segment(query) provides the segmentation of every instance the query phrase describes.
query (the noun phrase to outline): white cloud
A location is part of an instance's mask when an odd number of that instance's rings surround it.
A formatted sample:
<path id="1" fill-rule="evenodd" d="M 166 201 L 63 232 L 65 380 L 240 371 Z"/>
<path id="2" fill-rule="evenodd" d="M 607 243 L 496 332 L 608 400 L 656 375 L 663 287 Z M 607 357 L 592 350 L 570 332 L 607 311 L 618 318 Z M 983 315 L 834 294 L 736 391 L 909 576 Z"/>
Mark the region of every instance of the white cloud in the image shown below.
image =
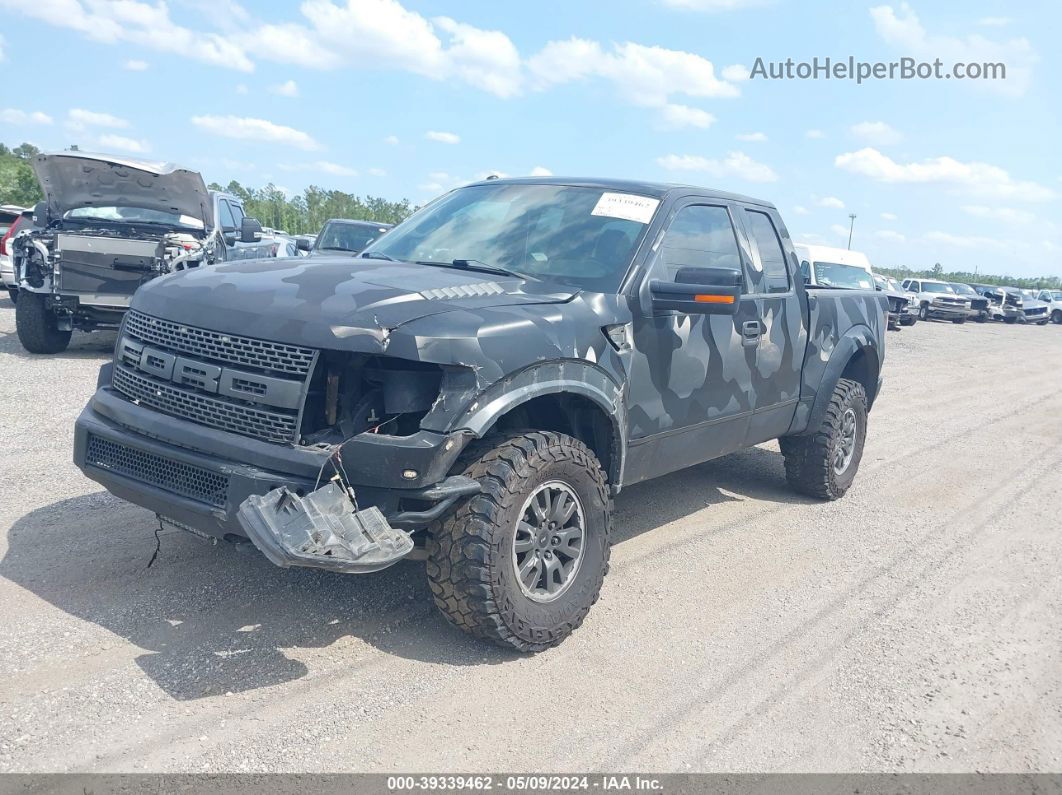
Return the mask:
<path id="1" fill-rule="evenodd" d="M 131 125 L 128 120 L 106 113 L 90 111 L 78 108 L 68 110 L 66 125 L 71 129 L 77 131 L 83 130 L 88 127 L 127 128 Z"/>
<path id="2" fill-rule="evenodd" d="M 739 134 L 735 136 L 737 140 L 748 142 L 764 142 L 768 140 L 768 136 L 762 132 L 753 132 L 749 133 Z"/>
<path id="3" fill-rule="evenodd" d="M 6 41 L 2 34 L 0 34 L 0 62 L 5 61 L 5 51 Z"/>
<path id="4" fill-rule="evenodd" d="M 897 242 L 905 242 L 906 238 L 904 235 L 893 230 L 878 230 L 874 233 L 877 238 Z"/>
<path id="5" fill-rule="evenodd" d="M 235 89 L 237 94 L 244 95 L 249 94 L 249 87 L 245 84 L 242 83 L 237 85 Z"/>
<path id="6" fill-rule="evenodd" d="M 170 18 L 168 6 L 163 2 L 153 4 L 139 0 L 119 0 L 115 2 L 103 2 L 99 0 L 39 0 L 32 3 L 3 3 L 14 12 L 55 26 L 73 30 L 96 42 L 108 44 L 130 43 L 146 47 L 155 52 L 163 52 L 218 66 L 250 72 L 254 67 L 242 45 L 220 34 L 194 30 L 177 24 Z"/>
<path id="7" fill-rule="evenodd" d="M 596 78 L 611 82 L 623 99 L 641 106 L 664 108 L 675 94 L 697 98 L 723 98 L 739 96 L 739 89 L 733 83 L 717 78 L 711 61 L 693 53 L 631 43 L 614 44 L 608 52 L 598 42 L 574 37 L 567 40 L 550 42 L 528 60 L 527 65 L 534 86 L 541 90 L 552 86 Z"/>
<path id="8" fill-rule="evenodd" d="M 358 171 L 352 168 L 332 162 L 323 160 L 319 160 L 311 164 L 312 168 L 332 175 L 353 177 L 358 176 Z"/>
<path id="9" fill-rule="evenodd" d="M 542 166 L 536 166 L 530 171 L 530 176 L 535 177 L 546 177 L 553 176 L 553 172 L 546 168 Z"/>
<path id="10" fill-rule="evenodd" d="M 876 30 L 882 39 L 904 55 L 930 62 L 938 58 L 945 63 L 1006 63 L 1006 80 L 962 80 L 974 86 L 1016 96 L 1024 94 L 1031 80 L 1032 68 L 1039 58 L 1026 38 L 1016 38 L 1005 41 L 996 41 L 975 33 L 964 38 L 931 34 L 924 28 L 913 9 L 906 3 L 901 3 L 896 11 L 891 5 L 872 7 L 870 11 Z"/>
<path id="11" fill-rule="evenodd" d="M 438 17 L 433 20 L 437 26 L 449 34 L 451 40 L 445 54 L 451 72 L 458 78 L 476 87 L 500 97 L 508 97 L 520 92 L 522 81 L 522 69 L 520 55 L 512 41 L 501 31 L 485 30 L 455 21 L 447 17 Z"/>
<path id="12" fill-rule="evenodd" d="M 850 230 L 849 227 L 839 224 L 832 224 L 829 228 L 831 232 L 835 235 L 840 237 L 847 238 Z"/>
<path id="13" fill-rule="evenodd" d="M 703 110 L 680 104 L 669 104 L 664 105 L 659 120 L 659 127 L 672 130 L 692 127 L 703 129 L 710 127 L 716 120 L 713 115 Z"/>
<path id="14" fill-rule="evenodd" d="M 794 214 L 801 215 L 805 215 L 809 214 L 809 210 L 804 206 L 800 205 L 796 205 L 793 209 Z"/>
<path id="15" fill-rule="evenodd" d="M 146 71 L 149 67 L 149 63 L 146 61 L 138 59 L 129 59 L 124 62 L 123 68 L 128 71 Z"/>
<path id="16" fill-rule="evenodd" d="M 397 145 L 401 142 L 398 137 L 394 135 L 388 135 L 383 140 L 385 144 L 392 145 Z"/>
<path id="17" fill-rule="evenodd" d="M 740 82 L 749 79 L 751 74 L 749 69 L 743 64 L 734 64 L 726 67 L 721 70 L 721 75 L 724 80 L 735 82 Z"/>
<path id="18" fill-rule="evenodd" d="M 662 0 L 664 4 L 672 7 L 712 13 L 731 11 L 762 6 L 767 4 L 769 0 Z"/>
<path id="19" fill-rule="evenodd" d="M 370 168 L 366 171 L 370 176 L 379 177 L 383 177 L 387 176 L 386 170 L 379 168 Z"/>
<path id="20" fill-rule="evenodd" d="M 1008 224 L 1029 224 L 1036 221 L 1036 215 L 1028 211 L 1015 208 L 977 205 L 965 205 L 961 208 L 965 213 L 978 218 L 998 221 Z"/>
<path id="21" fill-rule="evenodd" d="M 424 136 L 427 140 L 448 144 L 458 144 L 461 140 L 459 136 L 451 132 L 439 131 L 427 131 Z"/>
<path id="22" fill-rule="evenodd" d="M 277 95 L 292 98 L 299 96 L 298 84 L 293 80 L 290 79 L 282 83 L 274 85 L 269 88 L 270 92 Z"/>
<path id="23" fill-rule="evenodd" d="M 1009 25 L 1013 21 L 1010 17 L 991 16 L 983 17 L 978 20 L 979 25 L 987 27 L 1003 27 Z"/>
<path id="24" fill-rule="evenodd" d="M 0 122 L 13 125 L 20 125 L 41 124 L 46 125 L 54 123 L 52 117 L 42 112 L 38 111 L 29 112 L 18 109 L 8 108 L 4 108 L 0 110 Z"/>
<path id="25" fill-rule="evenodd" d="M 778 179 L 777 175 L 768 165 L 755 161 L 743 152 L 730 152 L 725 159 L 711 159 L 695 155 L 681 155 L 671 154 L 657 158 L 657 164 L 668 171 L 703 172 L 717 178 L 735 177 L 752 182 L 772 182 Z"/>
<path id="26" fill-rule="evenodd" d="M 887 145 L 899 143 L 903 137 L 901 133 L 888 124 L 882 121 L 866 121 L 853 125 L 850 129 L 852 134 L 873 145 Z"/>
<path id="27" fill-rule="evenodd" d="M 145 141 L 115 134 L 104 134 L 99 136 L 96 140 L 99 147 L 104 150 L 116 150 L 139 154 L 145 153 L 150 151 L 150 147 Z"/>
<path id="28" fill-rule="evenodd" d="M 940 184 L 963 190 L 975 195 L 1031 201 L 1044 201 L 1054 198 L 1056 192 L 1045 186 L 1030 181 L 1014 180 L 1005 169 L 987 163 L 965 162 L 946 156 L 925 159 L 919 162 L 899 163 L 873 148 L 865 148 L 858 151 L 837 155 L 834 165 L 852 173 L 860 174 L 880 182 L 902 184 Z"/>
<path id="29" fill-rule="evenodd" d="M 888 212 L 883 212 L 879 215 L 883 220 L 890 221 L 894 221 L 898 220 L 898 215 Z"/>
<path id="30" fill-rule="evenodd" d="M 936 230 L 926 234 L 925 239 L 931 242 L 943 244 L 949 246 L 960 248 L 1001 248 L 1008 247 L 1007 242 L 984 236 L 978 236 L 956 235 L 942 231 Z"/>
<path id="31" fill-rule="evenodd" d="M 825 138 L 824 132 L 818 129 L 810 129 L 805 132 L 805 138 L 810 139 L 821 139 Z"/>
<path id="32" fill-rule="evenodd" d="M 827 197 L 815 198 L 814 200 L 816 205 L 820 207 L 834 209 L 844 209 L 845 205 L 841 199 L 833 196 L 825 196 Z"/>
<path id="33" fill-rule="evenodd" d="M 206 132 L 223 137 L 246 140 L 253 140 L 292 146 L 305 150 L 321 149 L 321 145 L 308 133 L 286 126 L 273 123 L 266 120 L 233 116 L 202 115 L 190 118 L 193 124 Z"/>

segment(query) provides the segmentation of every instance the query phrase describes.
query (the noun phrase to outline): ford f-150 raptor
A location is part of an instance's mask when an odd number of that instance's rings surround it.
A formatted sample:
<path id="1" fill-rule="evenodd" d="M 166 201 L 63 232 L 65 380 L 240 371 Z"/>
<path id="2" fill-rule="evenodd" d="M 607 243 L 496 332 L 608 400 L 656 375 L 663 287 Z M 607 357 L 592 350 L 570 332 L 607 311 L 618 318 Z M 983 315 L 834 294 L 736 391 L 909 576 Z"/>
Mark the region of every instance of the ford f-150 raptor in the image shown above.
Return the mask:
<path id="1" fill-rule="evenodd" d="M 75 461 L 85 474 L 111 491 L 158 514 L 160 522 L 204 536 L 251 543 L 276 565 L 317 567 L 347 573 L 373 572 L 406 557 L 424 557 L 436 604 L 454 624 L 477 636 L 529 652 L 554 646 L 580 625 L 599 593 L 608 565 L 613 498 L 622 488 L 771 439 L 779 439 L 788 484 L 801 493 L 828 500 L 845 495 L 860 464 L 869 411 L 880 388 L 887 304 L 880 291 L 805 288 L 787 229 L 772 204 L 702 188 L 629 181 L 533 178 L 491 180 L 456 189 L 431 203 L 376 242 L 362 256 L 225 264 L 157 278 L 137 291 L 120 332 L 113 361 L 101 370 L 98 389 L 76 423 Z"/>
<path id="2" fill-rule="evenodd" d="M 15 286 L 11 296 L 21 295 L 16 307 L 16 328 L 21 345 L 31 353 L 59 353 L 67 348 L 73 331 L 117 327 L 137 287 L 158 275 L 224 260 L 276 256 L 280 242 L 262 238 L 258 220 L 244 217 L 242 203 L 234 196 L 207 190 L 200 173 L 175 166 L 72 151 L 37 155 L 32 163 L 46 199 L 34 208 L 32 225 L 19 224 L 18 234 L 8 241 L 13 253 Z"/>

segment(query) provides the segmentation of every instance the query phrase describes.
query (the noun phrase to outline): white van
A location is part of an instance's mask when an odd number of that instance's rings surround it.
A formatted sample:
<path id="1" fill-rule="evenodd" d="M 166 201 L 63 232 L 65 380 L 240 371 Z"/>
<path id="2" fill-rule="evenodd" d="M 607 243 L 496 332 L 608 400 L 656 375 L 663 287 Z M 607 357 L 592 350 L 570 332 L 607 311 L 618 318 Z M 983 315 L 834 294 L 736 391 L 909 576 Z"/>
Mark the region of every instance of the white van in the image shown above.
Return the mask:
<path id="1" fill-rule="evenodd" d="M 800 261 L 800 267 L 805 284 L 816 286 L 855 289 L 875 289 L 871 265 L 866 255 L 861 252 L 819 245 L 796 244 L 795 249 Z"/>

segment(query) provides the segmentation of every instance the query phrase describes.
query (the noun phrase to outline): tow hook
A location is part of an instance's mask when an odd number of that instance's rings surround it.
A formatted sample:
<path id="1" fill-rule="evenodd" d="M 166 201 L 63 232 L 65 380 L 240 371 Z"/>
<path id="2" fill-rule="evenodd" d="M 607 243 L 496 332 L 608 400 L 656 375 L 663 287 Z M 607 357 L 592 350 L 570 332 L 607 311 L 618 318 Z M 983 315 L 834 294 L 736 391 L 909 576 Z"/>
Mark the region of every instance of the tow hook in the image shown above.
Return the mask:
<path id="1" fill-rule="evenodd" d="M 274 564 L 281 567 L 300 566 L 318 568 L 344 573 L 370 573 L 386 568 L 409 554 L 415 546 L 408 534 L 391 526 L 377 507 L 357 509 L 349 493 L 336 482 L 331 482 L 305 496 L 299 496 L 284 485 L 263 495 L 250 495 L 239 507 L 237 514 L 241 526 L 255 546 Z"/>

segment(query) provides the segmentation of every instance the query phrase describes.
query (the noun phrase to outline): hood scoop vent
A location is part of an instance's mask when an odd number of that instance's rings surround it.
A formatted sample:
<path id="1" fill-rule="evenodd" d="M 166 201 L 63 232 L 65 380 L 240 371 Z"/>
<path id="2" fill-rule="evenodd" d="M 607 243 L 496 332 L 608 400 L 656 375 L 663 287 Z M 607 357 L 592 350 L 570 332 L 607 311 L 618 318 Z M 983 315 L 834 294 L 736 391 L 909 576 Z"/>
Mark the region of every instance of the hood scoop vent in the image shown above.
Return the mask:
<path id="1" fill-rule="evenodd" d="M 506 290 L 495 282 L 476 282 L 469 284 L 430 289 L 421 291 L 420 295 L 427 300 L 442 300 L 463 298 L 482 297 L 504 294 Z"/>

